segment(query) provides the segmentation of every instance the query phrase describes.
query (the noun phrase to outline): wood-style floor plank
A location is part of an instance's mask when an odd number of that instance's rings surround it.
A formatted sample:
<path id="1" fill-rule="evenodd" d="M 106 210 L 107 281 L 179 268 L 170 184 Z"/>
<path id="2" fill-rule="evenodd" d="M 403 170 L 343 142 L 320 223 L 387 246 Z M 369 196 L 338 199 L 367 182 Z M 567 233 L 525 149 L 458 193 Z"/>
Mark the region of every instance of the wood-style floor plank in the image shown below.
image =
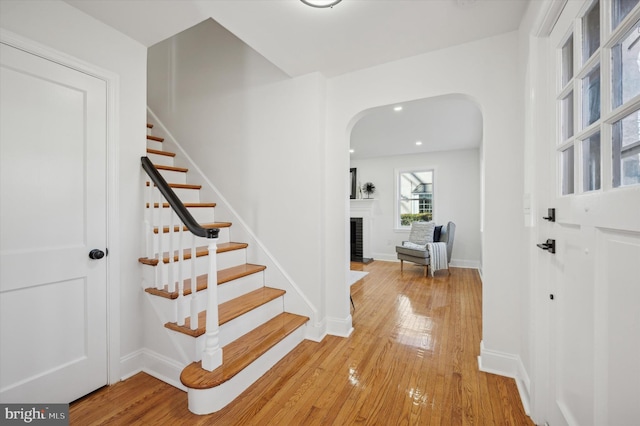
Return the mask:
<path id="1" fill-rule="evenodd" d="M 434 278 L 424 277 L 422 268 L 406 265 L 402 274 L 398 263 L 377 261 L 366 265 L 354 263 L 351 268 L 370 272 L 366 277 L 350 288 L 356 309 L 352 311 L 354 331 L 347 339 L 328 335 L 322 342 L 305 341 L 221 412 L 199 417 L 187 411 L 187 394 L 143 373 L 112 386 L 104 388 L 72 404 L 70 410 L 70 424 L 75 425 L 350 425 L 534 425 L 524 412 L 514 380 L 478 371 L 477 358 L 479 354 L 482 325 L 482 285 L 476 270 L 452 268 L 451 275 L 439 271 Z"/>

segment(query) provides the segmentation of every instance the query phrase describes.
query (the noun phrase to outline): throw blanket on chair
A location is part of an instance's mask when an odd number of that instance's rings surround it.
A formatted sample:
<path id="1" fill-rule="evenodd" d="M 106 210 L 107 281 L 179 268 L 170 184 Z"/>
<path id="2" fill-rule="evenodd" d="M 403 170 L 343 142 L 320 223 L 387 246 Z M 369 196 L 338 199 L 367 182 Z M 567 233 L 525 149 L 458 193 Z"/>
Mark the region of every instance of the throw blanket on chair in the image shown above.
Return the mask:
<path id="1" fill-rule="evenodd" d="M 446 243 L 442 242 L 437 242 L 435 243 L 427 243 L 426 247 L 430 257 L 430 274 L 432 278 L 435 271 L 439 270 L 448 269 L 447 248 Z"/>

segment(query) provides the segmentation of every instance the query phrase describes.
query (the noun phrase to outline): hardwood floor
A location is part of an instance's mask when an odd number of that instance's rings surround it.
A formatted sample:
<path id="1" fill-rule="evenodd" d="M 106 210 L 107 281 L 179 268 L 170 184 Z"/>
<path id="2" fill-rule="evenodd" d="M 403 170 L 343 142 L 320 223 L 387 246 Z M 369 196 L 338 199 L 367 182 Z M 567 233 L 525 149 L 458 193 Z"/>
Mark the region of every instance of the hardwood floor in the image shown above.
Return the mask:
<path id="1" fill-rule="evenodd" d="M 143 373 L 112 386 L 101 389 L 71 404 L 70 425 L 385 425 L 534 425 L 523 411 L 514 380 L 478 371 L 477 359 L 481 337 L 481 283 L 476 270 L 452 268 L 450 276 L 444 271 L 437 273 L 435 278 L 424 277 L 422 266 L 406 265 L 402 274 L 398 263 L 377 261 L 367 265 L 353 263 L 352 268 L 370 273 L 350 288 L 356 309 L 352 311 L 354 330 L 349 338 L 327 336 L 321 343 L 305 341 L 225 409 L 207 416 L 197 416 L 187 411 L 187 394 Z"/>

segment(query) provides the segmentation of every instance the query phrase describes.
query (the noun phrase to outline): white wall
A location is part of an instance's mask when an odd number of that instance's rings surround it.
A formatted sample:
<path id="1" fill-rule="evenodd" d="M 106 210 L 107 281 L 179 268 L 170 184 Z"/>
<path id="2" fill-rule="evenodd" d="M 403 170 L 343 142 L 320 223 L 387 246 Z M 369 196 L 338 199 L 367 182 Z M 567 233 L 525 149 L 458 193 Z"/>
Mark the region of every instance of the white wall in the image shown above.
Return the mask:
<path id="1" fill-rule="evenodd" d="M 144 154 L 145 147 L 146 56 L 146 48 L 129 38 L 61 1 L 15 1 L 1 0 L 0 5 L 0 26 L 18 35 L 59 51 L 76 59 L 116 74 L 119 84 L 115 104 L 116 140 L 118 156 L 117 173 L 110 184 L 117 185 L 118 202 L 121 207 L 119 219 L 119 245 L 109 247 L 110 261 L 120 265 L 118 276 L 108 277 L 113 291 L 120 292 L 120 318 L 111 318 L 111 324 L 119 328 L 120 342 L 111 345 L 111 350 L 117 350 L 122 361 L 141 348 L 141 317 L 139 313 L 141 304 L 140 271 L 137 261 L 140 252 L 142 212 L 140 156 Z M 111 379 L 129 374 L 140 366 L 127 364 L 118 372 L 110 371 Z"/>
<path id="2" fill-rule="evenodd" d="M 521 348 L 522 320 L 519 311 L 520 295 L 525 289 L 522 284 L 524 227 L 522 218 L 523 162 L 522 84 L 518 71 L 518 33 L 510 33 L 338 76 L 328 81 L 328 160 L 345 173 L 338 174 L 327 173 L 326 228 L 341 231 L 329 236 L 326 244 L 328 299 L 334 300 L 346 293 L 338 283 L 348 265 L 347 232 L 348 203 L 349 133 L 359 114 L 369 108 L 412 100 L 455 93 L 467 95 L 477 103 L 483 115 L 483 147 L 482 151 L 484 204 L 482 245 L 483 283 L 483 349 L 481 355 L 483 366 L 505 374 L 513 374 Z M 328 307 L 329 314 L 338 317 L 344 314 L 342 306 Z"/>
<path id="3" fill-rule="evenodd" d="M 445 224 L 449 221 L 456 223 L 456 232 L 452 257 L 452 266 L 480 268 L 480 184 L 479 153 L 478 149 L 426 153 L 418 155 L 407 155 L 359 160 L 352 160 L 349 166 L 357 168 L 357 175 L 360 182 L 374 182 L 377 191 L 372 195 L 376 200 L 373 204 L 372 231 L 369 244 L 372 258 L 382 260 L 397 260 L 395 246 L 408 238 L 409 230 L 398 230 L 395 219 L 396 190 L 397 184 L 395 177 L 396 170 L 434 169 L 434 221 L 439 224 Z"/>
<path id="4" fill-rule="evenodd" d="M 207 20 L 149 49 L 148 103 L 151 109 L 165 125 L 205 177 L 228 202 L 228 207 L 220 199 L 206 200 L 220 203 L 216 210 L 216 220 L 235 220 L 230 215 L 234 212 L 264 247 L 310 302 L 319 322 L 323 320 L 322 225 L 322 197 L 324 101 L 325 81 L 318 73 L 292 79 L 213 20 Z M 231 240 L 247 241 L 250 236 L 243 233 L 239 222 L 231 228 Z M 251 243 L 248 262 L 269 262 Z M 267 267 L 267 284 L 286 289 L 284 283 L 273 282 L 275 269 Z"/>

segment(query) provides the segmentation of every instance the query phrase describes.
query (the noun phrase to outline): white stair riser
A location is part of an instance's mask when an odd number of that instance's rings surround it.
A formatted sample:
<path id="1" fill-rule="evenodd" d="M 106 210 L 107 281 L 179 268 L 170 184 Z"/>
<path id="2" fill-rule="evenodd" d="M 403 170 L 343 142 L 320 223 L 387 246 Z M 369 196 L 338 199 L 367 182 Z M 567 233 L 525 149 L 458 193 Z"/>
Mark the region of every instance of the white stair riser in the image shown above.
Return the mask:
<path id="1" fill-rule="evenodd" d="M 224 324 L 219 327 L 219 345 L 223 347 L 283 312 L 283 304 L 282 297 L 278 298 L 251 311 L 235 319 Z M 171 331 L 185 337 L 178 337 L 186 353 L 192 357 L 193 362 L 201 361 L 206 339 L 206 335 L 202 335 L 196 338 L 194 338 L 183 333 Z"/>
<path id="2" fill-rule="evenodd" d="M 200 191 L 196 189 L 172 188 L 174 192 L 183 203 L 200 203 L 200 196 L 199 198 Z M 152 199 L 154 204 L 158 202 L 159 196 L 159 190 L 154 187 L 153 190 Z"/>
<path id="3" fill-rule="evenodd" d="M 219 253 L 217 257 L 217 270 L 226 269 L 235 266 L 241 265 L 247 263 L 246 249 L 241 249 L 239 250 L 234 250 L 226 252 Z"/>
<path id="4" fill-rule="evenodd" d="M 219 304 L 224 303 L 228 301 L 260 288 L 264 287 L 264 272 L 258 272 L 217 286 Z M 189 317 L 192 296 L 191 294 L 175 299 L 170 299 L 158 296 L 151 296 L 152 301 L 162 314 L 165 322 L 177 320 L 177 316 L 174 320 L 175 312 L 185 312 Z M 196 304 L 198 312 L 206 309 L 207 297 L 207 290 L 201 290 L 196 293 Z M 178 310 L 177 305 L 180 305 Z"/>
<path id="5" fill-rule="evenodd" d="M 260 288 L 265 285 L 264 276 L 264 272 L 263 271 L 252 274 L 218 285 L 218 299 L 219 303 L 223 303 Z"/>
<path id="6" fill-rule="evenodd" d="M 216 258 L 217 264 L 216 270 L 226 269 L 233 266 L 237 266 L 246 263 L 246 249 L 218 253 Z M 195 259 L 195 265 L 196 275 L 200 275 L 208 273 L 209 263 L 209 256 L 200 256 Z M 191 272 L 191 265 L 192 259 L 187 259 L 183 261 L 183 268 L 184 272 L 182 276 L 184 278 L 190 278 Z M 155 268 L 161 267 L 165 278 L 167 277 L 167 272 L 171 266 L 169 262 L 165 263 L 164 262 Z M 179 263 L 174 260 L 173 264 Z"/>
<path id="7" fill-rule="evenodd" d="M 186 207 L 189 212 L 198 223 L 210 223 L 215 222 L 214 212 L 215 214 L 215 208 L 211 207 Z M 161 215 L 162 224 L 165 226 L 169 223 L 171 214 L 170 208 L 154 208 L 153 211 L 152 225 L 157 226 L 158 222 L 158 215 Z M 174 219 L 177 223 L 177 217 L 174 213 Z M 154 204 L 158 201 L 154 200 Z"/>
<path id="8" fill-rule="evenodd" d="M 147 139 L 147 148 L 155 150 L 163 151 L 163 144 L 164 143 L 153 140 Z"/>
<path id="9" fill-rule="evenodd" d="M 262 376 L 279 361 L 296 347 L 300 343 L 304 340 L 305 326 L 302 326 L 281 341 L 238 374 L 231 379 L 219 386 L 209 389 L 202 390 L 188 389 L 188 398 L 189 410 L 197 415 L 209 414 L 218 411 L 230 403 Z"/>
<path id="10" fill-rule="evenodd" d="M 170 156 L 155 154 L 151 153 L 147 153 L 147 155 L 150 160 L 153 164 L 160 165 L 173 166 L 174 164 L 174 158 Z"/>
<path id="11" fill-rule="evenodd" d="M 176 183 L 183 184 L 187 183 L 186 180 L 186 173 L 177 171 L 170 170 L 166 170 L 158 169 L 159 172 L 168 183 Z"/>
<path id="12" fill-rule="evenodd" d="M 180 244 L 180 235 L 177 231 L 173 233 L 173 249 L 178 250 L 179 248 L 190 249 L 192 245 L 193 234 L 188 231 L 183 231 L 182 240 L 182 244 Z M 169 251 L 171 236 L 169 233 L 163 233 L 159 236 L 158 234 L 154 234 L 154 243 L 153 252 L 156 253 L 159 251 L 159 240 L 162 239 L 162 246 L 164 253 Z M 220 228 L 218 236 L 217 244 L 229 242 L 229 228 Z M 209 243 L 209 239 L 202 237 L 195 237 L 196 243 L 195 241 L 196 247 L 203 246 L 207 246 Z"/>
<path id="13" fill-rule="evenodd" d="M 229 282 L 218 285 L 218 297 L 219 303 L 223 303 L 264 286 L 264 272 L 262 271 L 254 274 L 248 275 Z M 142 288 L 155 287 L 155 274 L 159 272 L 157 266 L 143 265 L 142 272 Z M 191 278 L 190 268 L 183 267 L 183 279 Z M 168 281 L 168 275 L 169 267 L 163 270 L 165 281 Z M 176 278 L 178 275 L 178 266 L 176 263 L 175 268 Z M 203 272 L 200 274 L 196 273 L 196 275 L 202 275 L 208 272 Z"/>

